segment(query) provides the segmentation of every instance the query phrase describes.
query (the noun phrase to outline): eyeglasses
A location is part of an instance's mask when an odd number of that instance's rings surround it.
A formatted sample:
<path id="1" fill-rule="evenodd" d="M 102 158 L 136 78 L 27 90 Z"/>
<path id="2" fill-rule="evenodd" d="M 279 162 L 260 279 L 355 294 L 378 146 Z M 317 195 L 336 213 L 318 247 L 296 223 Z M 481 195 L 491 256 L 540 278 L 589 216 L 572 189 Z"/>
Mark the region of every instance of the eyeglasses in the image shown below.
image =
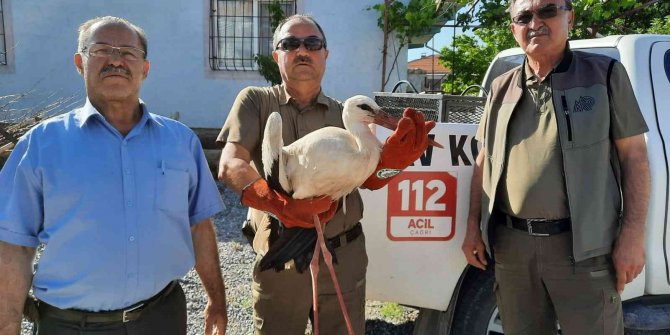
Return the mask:
<path id="1" fill-rule="evenodd" d="M 572 7 L 567 5 L 563 6 L 559 6 L 555 4 L 549 4 L 535 11 L 527 11 L 529 10 L 522 11 L 516 16 L 512 19 L 513 22 L 520 25 L 526 25 L 532 21 L 534 15 L 537 15 L 538 18 L 542 20 L 546 20 L 554 17 L 558 15 L 558 10 L 568 11 L 572 9 Z"/>
<path id="2" fill-rule="evenodd" d="M 134 47 L 116 47 L 105 44 L 91 44 L 83 48 L 81 52 L 86 54 L 91 57 L 106 58 L 112 58 L 116 52 L 119 56 L 125 60 L 130 61 L 135 61 L 145 59 L 146 52 L 142 50 Z"/>
<path id="3" fill-rule="evenodd" d="M 303 44 L 307 50 L 312 51 L 317 51 L 327 46 L 326 45 L 325 41 L 318 37 L 314 36 L 310 36 L 305 38 L 288 37 L 280 40 L 276 46 L 276 50 L 289 51 L 293 51 L 297 49 Z"/>

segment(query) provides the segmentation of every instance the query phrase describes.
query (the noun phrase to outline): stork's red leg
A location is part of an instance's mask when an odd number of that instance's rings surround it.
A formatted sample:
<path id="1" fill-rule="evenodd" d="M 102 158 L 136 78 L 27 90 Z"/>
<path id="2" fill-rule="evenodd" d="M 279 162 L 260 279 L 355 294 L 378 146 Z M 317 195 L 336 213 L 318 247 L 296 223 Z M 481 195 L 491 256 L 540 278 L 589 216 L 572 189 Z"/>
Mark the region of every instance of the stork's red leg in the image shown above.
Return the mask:
<path id="1" fill-rule="evenodd" d="M 319 335 L 318 305 L 318 283 L 317 279 L 319 270 L 320 245 L 317 238 L 317 243 L 315 243 L 315 247 L 312 259 L 310 263 L 310 270 L 312 282 L 313 304 L 312 308 L 313 310 L 313 317 L 312 321 L 313 325 L 313 335 Z M 318 237 L 318 230 L 317 235 Z"/>
<path id="2" fill-rule="evenodd" d="M 355 335 L 349 316 L 348 310 L 345 304 L 341 291 L 335 270 L 332 263 L 332 256 L 325 243 L 323 232 L 320 221 L 317 215 L 314 215 L 314 222 L 317 232 L 317 246 L 320 245 L 323 252 L 324 260 L 327 266 L 330 273 L 337 296 L 345 321 L 348 332 L 349 335 Z"/>

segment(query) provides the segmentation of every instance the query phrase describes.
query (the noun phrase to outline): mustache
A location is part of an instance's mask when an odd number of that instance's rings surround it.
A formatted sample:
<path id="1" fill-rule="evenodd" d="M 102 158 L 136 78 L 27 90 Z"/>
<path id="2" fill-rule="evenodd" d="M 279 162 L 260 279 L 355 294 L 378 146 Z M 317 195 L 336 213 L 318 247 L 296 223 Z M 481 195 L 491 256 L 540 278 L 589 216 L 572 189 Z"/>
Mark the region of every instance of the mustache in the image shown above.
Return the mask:
<path id="1" fill-rule="evenodd" d="M 294 64 L 303 63 L 307 63 L 311 64 L 312 63 L 311 58 L 305 55 L 297 55 L 294 59 Z"/>
<path id="2" fill-rule="evenodd" d="M 101 70 L 100 74 L 113 73 L 120 73 L 128 76 L 132 76 L 130 70 L 122 66 L 107 65 Z"/>
<path id="3" fill-rule="evenodd" d="M 545 26 L 543 26 L 536 30 L 529 30 L 527 34 L 527 38 L 531 38 L 536 36 L 539 35 L 543 35 L 548 34 L 548 28 Z"/>

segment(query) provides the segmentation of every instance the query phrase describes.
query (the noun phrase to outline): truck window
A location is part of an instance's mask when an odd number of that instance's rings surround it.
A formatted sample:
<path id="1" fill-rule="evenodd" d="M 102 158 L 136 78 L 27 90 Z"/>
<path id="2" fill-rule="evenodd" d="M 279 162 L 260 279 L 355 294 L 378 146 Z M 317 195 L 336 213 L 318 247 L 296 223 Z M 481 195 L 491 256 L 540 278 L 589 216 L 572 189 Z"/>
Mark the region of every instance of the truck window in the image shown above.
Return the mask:
<path id="1" fill-rule="evenodd" d="M 490 92 L 491 82 L 497 77 L 519 65 L 523 63 L 524 57 L 523 53 L 520 55 L 516 55 L 498 58 L 492 65 L 488 74 L 485 81 L 484 86 L 487 92 Z"/>

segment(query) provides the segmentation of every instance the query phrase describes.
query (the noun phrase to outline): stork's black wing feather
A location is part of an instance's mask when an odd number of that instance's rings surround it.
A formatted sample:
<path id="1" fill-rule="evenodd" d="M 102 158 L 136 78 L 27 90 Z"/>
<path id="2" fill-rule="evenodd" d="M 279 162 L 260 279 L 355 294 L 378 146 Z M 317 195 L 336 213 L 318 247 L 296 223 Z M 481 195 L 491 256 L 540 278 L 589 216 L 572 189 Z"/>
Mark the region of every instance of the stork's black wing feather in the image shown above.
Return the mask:
<path id="1" fill-rule="evenodd" d="M 271 269 L 278 271 L 284 270 L 286 263 L 293 259 L 297 271 L 301 273 L 309 267 L 317 239 L 317 234 L 315 229 L 309 229 L 297 227 L 293 228 L 286 228 L 281 226 L 277 239 L 271 244 L 269 249 L 265 256 L 260 260 L 260 271 Z M 333 263 L 337 262 L 334 251 L 329 242 L 325 242 L 333 257 Z"/>
<path id="2" fill-rule="evenodd" d="M 282 187 L 279 181 L 279 159 L 274 159 L 272 165 L 271 170 L 271 174 L 264 176 L 267 182 L 271 189 L 281 192 L 286 195 L 290 197 L 292 196 L 293 192 L 289 192 Z"/>

